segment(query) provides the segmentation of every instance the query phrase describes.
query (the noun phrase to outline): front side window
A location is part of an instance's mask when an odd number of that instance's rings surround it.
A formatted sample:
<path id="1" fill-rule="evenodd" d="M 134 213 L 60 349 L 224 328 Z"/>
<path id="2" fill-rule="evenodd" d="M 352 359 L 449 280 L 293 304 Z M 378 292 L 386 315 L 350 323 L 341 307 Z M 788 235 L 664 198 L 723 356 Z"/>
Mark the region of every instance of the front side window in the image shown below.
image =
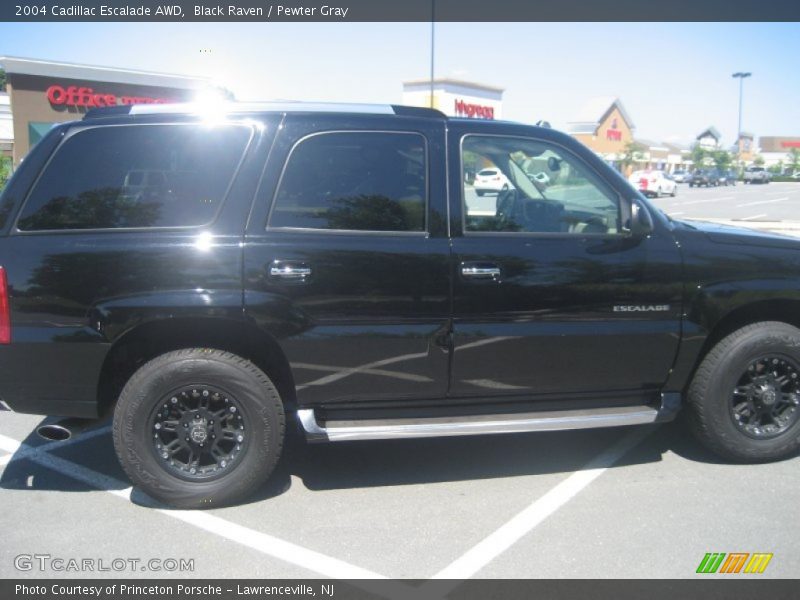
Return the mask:
<path id="1" fill-rule="evenodd" d="M 251 136 L 251 128 L 240 126 L 134 125 L 98 127 L 81 131 L 66 139 L 58 149 L 29 196 L 18 222 L 18 228 L 23 231 L 85 229 L 195 226 L 212 222 L 223 199 Z"/>
<path id="2" fill-rule="evenodd" d="M 386 132 L 331 132 L 311 136 L 299 142 L 290 154 L 276 194 L 269 222 L 271 228 L 305 228 L 327 230 L 410 232 L 424 232 L 427 188 L 425 139 L 419 134 Z"/>
<path id="3" fill-rule="evenodd" d="M 465 232 L 509 232 L 583 234 L 614 234 L 620 231 L 618 202 L 613 192 L 579 159 L 559 146 L 538 140 L 497 136 L 465 136 L 462 142 L 462 172 Z"/>

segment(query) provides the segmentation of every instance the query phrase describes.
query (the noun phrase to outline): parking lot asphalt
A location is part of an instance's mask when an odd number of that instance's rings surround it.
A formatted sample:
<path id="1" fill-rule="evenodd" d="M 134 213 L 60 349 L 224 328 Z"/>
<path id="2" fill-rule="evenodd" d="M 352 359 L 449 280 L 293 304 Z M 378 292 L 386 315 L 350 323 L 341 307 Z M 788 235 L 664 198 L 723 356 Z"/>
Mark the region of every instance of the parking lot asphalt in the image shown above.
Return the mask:
<path id="1" fill-rule="evenodd" d="M 732 220 L 741 221 L 744 226 L 747 222 L 784 221 L 800 221 L 800 183 L 790 182 L 777 182 L 753 185 L 738 182 L 736 186 L 691 188 L 686 184 L 678 184 L 676 197 L 653 198 L 652 202 L 671 216 L 682 219 L 715 220 Z"/>
<path id="2" fill-rule="evenodd" d="M 653 204 L 675 218 L 684 219 L 737 221 L 744 227 L 751 223 L 755 226 L 771 222 L 792 222 L 800 229 L 800 182 L 775 182 L 768 184 L 749 185 L 739 182 L 734 186 L 691 188 L 688 184 L 679 183 L 675 197 L 666 196 L 652 199 Z M 493 214 L 495 208 L 496 194 L 489 194 L 479 197 L 469 185 L 466 189 L 467 204 L 473 214 Z M 785 229 L 781 225 L 774 229 Z"/>
<path id="3" fill-rule="evenodd" d="M 706 552 L 767 552 L 775 555 L 761 577 L 790 578 L 800 574 L 800 457 L 765 465 L 724 464 L 696 443 L 681 422 L 645 427 L 477 437 L 309 445 L 293 437 L 272 480 L 249 503 L 210 511 L 181 511 L 161 506 L 130 486 L 114 455 L 107 423 L 102 423 L 67 442 L 43 443 L 34 433 L 42 418 L 0 411 L 0 577 L 308 578 L 313 577 L 415 579 L 413 591 L 437 597 L 453 589 L 455 582 L 437 583 L 434 578 L 661 578 L 730 577 L 734 575 L 697 575 L 695 571 Z M 14 558 L 22 554 L 100 560 L 107 566 L 116 558 L 141 560 L 136 567 L 101 572 L 19 571 Z M 140 570 L 150 560 L 193 559 L 193 571 Z M 399 594 L 412 583 L 397 582 Z"/>

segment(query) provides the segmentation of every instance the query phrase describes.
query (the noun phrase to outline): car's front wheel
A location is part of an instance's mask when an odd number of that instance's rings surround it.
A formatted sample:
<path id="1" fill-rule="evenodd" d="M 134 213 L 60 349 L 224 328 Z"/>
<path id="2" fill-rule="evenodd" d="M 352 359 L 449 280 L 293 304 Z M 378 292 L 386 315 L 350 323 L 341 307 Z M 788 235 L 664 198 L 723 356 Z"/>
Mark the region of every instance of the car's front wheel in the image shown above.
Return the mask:
<path id="1" fill-rule="evenodd" d="M 719 341 L 708 353 L 698 368 L 689 389 L 688 404 L 691 425 L 694 432 L 703 443 L 719 455 L 740 462 L 760 462 L 781 459 L 797 453 L 800 448 L 800 329 L 782 322 L 762 322 L 743 327 Z"/>
<path id="2" fill-rule="evenodd" d="M 284 438 L 285 420 L 282 402 L 274 385 L 264 373 L 250 361 L 230 353 L 213 349 L 193 348 L 166 353 L 144 364 L 125 385 L 114 412 L 113 427 L 114 445 L 123 468 L 133 482 L 151 496 L 170 505 L 182 508 L 207 508 L 225 505 L 245 499 L 267 480 L 279 459 Z"/>

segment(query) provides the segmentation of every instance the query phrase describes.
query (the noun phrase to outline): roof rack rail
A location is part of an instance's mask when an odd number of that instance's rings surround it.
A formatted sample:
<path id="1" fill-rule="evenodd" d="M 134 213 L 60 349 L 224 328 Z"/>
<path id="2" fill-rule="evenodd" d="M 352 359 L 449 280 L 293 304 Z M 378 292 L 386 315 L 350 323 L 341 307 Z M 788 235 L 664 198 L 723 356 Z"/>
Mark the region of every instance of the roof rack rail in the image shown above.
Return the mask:
<path id="1" fill-rule="evenodd" d="M 429 117 L 446 118 L 445 114 L 437 109 L 427 107 L 423 107 L 400 105 L 391 105 L 392 108 L 397 115 Z"/>
<path id="2" fill-rule="evenodd" d="M 84 120 L 131 114 L 130 113 L 132 106 L 130 105 L 119 105 L 116 106 L 93 108 L 86 112 L 83 118 Z"/>
<path id="3" fill-rule="evenodd" d="M 327 103 L 288 101 L 278 102 L 233 102 L 210 106 L 199 103 L 149 104 L 125 105 L 90 109 L 83 118 L 90 119 L 127 115 L 168 114 L 206 114 L 211 111 L 231 114 L 249 112 L 314 112 L 368 114 L 390 114 L 411 116 L 445 118 L 444 113 L 432 108 L 395 105 L 340 103 Z"/>

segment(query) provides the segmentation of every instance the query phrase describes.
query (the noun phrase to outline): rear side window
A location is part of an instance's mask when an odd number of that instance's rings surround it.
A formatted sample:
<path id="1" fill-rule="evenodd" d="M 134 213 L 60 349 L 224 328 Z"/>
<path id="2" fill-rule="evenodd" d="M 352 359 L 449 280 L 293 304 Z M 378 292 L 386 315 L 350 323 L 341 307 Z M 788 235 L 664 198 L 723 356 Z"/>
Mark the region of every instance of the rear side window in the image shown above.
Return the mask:
<path id="1" fill-rule="evenodd" d="M 251 136 L 251 128 L 240 126 L 133 125 L 100 127 L 84 130 L 68 138 L 59 148 L 30 194 L 18 222 L 18 228 L 25 231 L 48 230 L 195 226 L 213 221 Z"/>
<path id="2" fill-rule="evenodd" d="M 311 136 L 299 142 L 291 152 L 278 188 L 269 221 L 269 227 L 307 228 L 329 230 L 424 232 L 427 188 L 425 139 L 420 134 L 385 132 L 331 132 Z"/>

